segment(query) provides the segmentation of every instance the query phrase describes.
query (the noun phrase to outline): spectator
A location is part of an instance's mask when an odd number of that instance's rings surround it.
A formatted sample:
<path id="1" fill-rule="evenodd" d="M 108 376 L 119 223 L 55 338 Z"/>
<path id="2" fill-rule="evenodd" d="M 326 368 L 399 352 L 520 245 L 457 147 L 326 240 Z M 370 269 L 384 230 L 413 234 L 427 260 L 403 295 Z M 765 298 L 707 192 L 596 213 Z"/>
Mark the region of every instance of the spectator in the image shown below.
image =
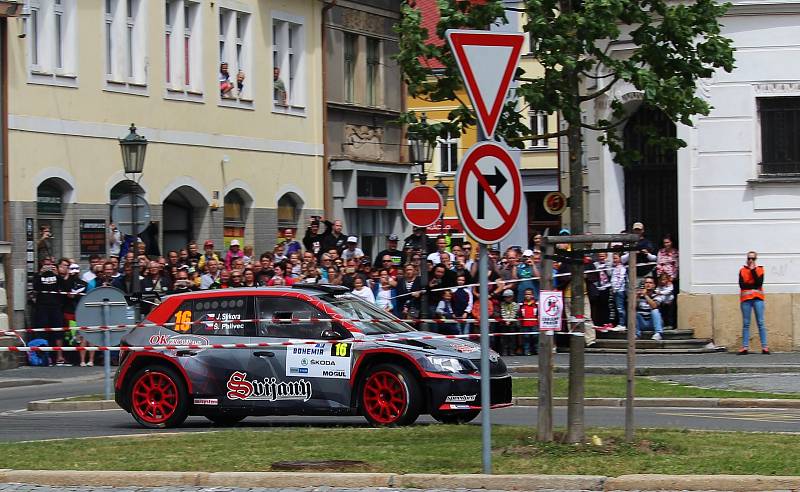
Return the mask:
<path id="1" fill-rule="evenodd" d="M 465 282 L 469 284 L 473 282 L 473 278 L 467 265 L 467 262 L 465 254 L 463 250 L 455 253 L 456 261 L 453 270 L 457 277 L 462 274 L 465 278 Z"/>
<path id="2" fill-rule="evenodd" d="M 470 324 L 466 322 L 472 309 L 473 300 L 472 289 L 466 286 L 467 280 L 466 274 L 462 273 L 456 275 L 456 286 L 451 289 L 452 293 L 452 305 L 454 318 L 460 321 L 456 326 L 458 329 L 456 334 L 469 334 L 470 330 Z"/>
<path id="3" fill-rule="evenodd" d="M 273 101 L 281 106 L 287 106 L 287 93 L 284 82 L 280 78 L 280 67 L 273 67 Z"/>
<path id="4" fill-rule="evenodd" d="M 402 266 L 404 257 L 403 256 L 403 252 L 397 249 L 399 238 L 396 234 L 391 234 L 387 236 L 387 248 L 381 251 L 377 255 L 376 254 L 374 268 L 386 268 L 388 267 L 385 261 L 387 255 L 391 262 L 391 266 L 396 270 Z"/>
<path id="5" fill-rule="evenodd" d="M 220 93 L 221 97 L 226 98 L 231 97 L 234 86 L 230 79 L 230 75 L 228 65 L 225 61 L 220 64 L 219 75 L 219 85 Z"/>
<path id="6" fill-rule="evenodd" d="M 238 97 L 243 97 L 244 87 L 245 75 L 244 71 L 240 70 L 239 70 L 237 74 L 236 80 L 237 94 Z"/>
<path id="7" fill-rule="evenodd" d="M 657 300 L 659 303 L 659 310 L 661 313 L 665 329 L 671 329 L 675 323 L 675 303 L 674 288 L 670 275 L 665 272 L 658 276 L 658 284 L 655 290 Z"/>
<path id="8" fill-rule="evenodd" d="M 182 268 L 177 271 L 176 278 L 171 294 L 177 294 L 191 292 L 193 286 L 192 282 L 189 278 L 188 268 Z"/>
<path id="9" fill-rule="evenodd" d="M 500 304 L 500 308 L 499 317 L 504 320 L 497 323 L 498 327 L 498 332 L 511 332 L 516 331 L 516 321 L 507 321 L 510 319 L 516 319 L 518 316 L 519 305 L 514 301 L 516 295 L 512 289 L 505 289 L 502 293 L 502 300 Z M 509 356 L 515 353 L 515 349 L 513 341 L 509 336 L 504 337 L 498 337 L 498 342 L 497 347 L 501 350 L 497 350 L 500 354 Z M 516 347 L 516 351 L 516 355 L 521 355 L 521 347 Z"/>
<path id="10" fill-rule="evenodd" d="M 303 240 L 303 244 L 306 250 L 310 252 L 314 255 L 319 258 L 323 252 L 322 246 L 325 233 L 319 233 L 320 222 L 318 217 L 311 217 L 309 226 L 307 228 Z"/>
<path id="11" fill-rule="evenodd" d="M 205 271 L 206 269 L 207 262 L 212 259 L 219 262 L 220 258 L 214 251 L 214 242 L 210 240 L 206 240 L 204 243 L 204 254 L 202 254 L 198 260 L 198 269 Z M 173 265 L 177 266 L 178 262 L 178 257 L 176 252 L 172 251 L 169 254 L 169 265 Z M 173 262 L 173 253 L 175 253 L 175 259 Z"/>
<path id="12" fill-rule="evenodd" d="M 253 246 L 249 245 L 248 245 L 243 248 L 243 258 L 242 258 L 245 266 L 248 266 L 252 264 L 253 260 Z"/>
<path id="13" fill-rule="evenodd" d="M 80 266 L 75 263 L 71 263 L 68 267 L 68 275 L 65 280 L 66 292 L 69 292 L 63 302 L 64 318 L 66 325 L 73 329 L 69 333 L 74 334 L 77 326 L 75 319 L 75 310 L 80 299 L 87 291 L 88 286 L 87 282 L 83 281 L 80 275 Z M 80 366 L 85 368 L 86 364 L 87 352 L 79 351 Z M 76 336 L 74 342 L 81 346 L 87 346 L 86 342 L 80 336 Z M 89 352 L 89 361 L 93 366 L 94 352 Z"/>
<path id="14" fill-rule="evenodd" d="M 539 281 L 540 274 L 538 266 L 534 261 L 534 252 L 527 248 L 522 254 L 522 261 L 517 264 L 515 274 L 516 278 L 521 280 L 517 285 L 518 297 L 517 295 L 518 302 L 522 302 L 524 298 L 526 289 L 531 289 L 533 292 L 533 297 L 537 299 L 539 291 Z"/>
<path id="15" fill-rule="evenodd" d="M 611 298 L 611 279 L 612 269 L 607 260 L 607 255 L 604 251 L 597 254 L 597 260 L 591 264 L 590 269 L 596 271 L 590 271 L 586 276 L 586 283 L 592 321 L 595 326 L 604 326 L 609 323 L 609 305 Z"/>
<path id="16" fill-rule="evenodd" d="M 343 232 L 343 226 L 341 221 L 337 220 L 332 223 L 325 219 L 326 231 L 322 243 L 322 250 L 328 252 L 332 249 L 336 249 L 337 252 L 342 251 L 348 238 Z"/>
<path id="17" fill-rule="evenodd" d="M 88 270 L 80 277 L 87 285 L 95 279 L 96 275 L 95 270 L 98 265 L 102 265 L 103 259 L 100 255 L 96 254 L 92 254 L 89 258 L 90 264 Z"/>
<path id="18" fill-rule="evenodd" d="M 260 265 L 260 271 L 256 273 L 256 281 L 262 285 L 266 285 L 271 278 L 274 274 L 272 258 L 272 254 L 267 252 L 261 254 L 259 263 Z"/>
<path id="19" fill-rule="evenodd" d="M 244 272 L 244 287 L 261 287 L 262 285 L 256 278 L 255 274 L 251 268 L 247 268 Z"/>
<path id="20" fill-rule="evenodd" d="M 212 288 L 221 289 L 226 289 L 230 287 L 230 271 L 225 269 L 220 269 L 219 282 Z"/>
<path id="21" fill-rule="evenodd" d="M 520 331 L 527 332 L 533 332 L 537 330 L 538 326 L 538 309 L 534 289 L 528 288 L 523 291 L 523 300 L 519 305 L 518 318 L 520 318 Z M 521 335 L 521 343 L 524 355 L 528 356 L 536 354 L 536 335 Z"/>
<path id="22" fill-rule="evenodd" d="M 285 248 L 284 244 L 279 242 L 274 246 L 273 251 L 272 257 L 273 265 L 284 261 L 288 258 L 285 254 Z"/>
<path id="23" fill-rule="evenodd" d="M 678 277 L 679 265 L 679 252 L 674 246 L 672 236 L 668 234 L 663 237 L 663 248 L 660 249 L 657 254 L 657 263 L 656 270 L 659 276 L 663 273 L 669 274 L 672 283 L 674 283 Z"/>
<path id="24" fill-rule="evenodd" d="M 422 285 L 416 269 L 413 265 L 409 264 L 404 267 L 403 277 L 398 280 L 395 293 L 396 298 L 395 313 L 399 318 L 408 319 L 415 319 L 420 317 L 420 302 Z"/>
<path id="25" fill-rule="evenodd" d="M 617 326 L 614 329 L 621 330 L 626 328 L 627 312 L 626 299 L 627 301 L 627 267 L 622 264 L 620 253 L 613 253 L 613 262 L 611 278 L 611 288 L 615 309 Z"/>
<path id="26" fill-rule="evenodd" d="M 657 258 L 654 254 L 656 249 L 653 243 L 645 236 L 644 229 L 644 224 L 640 222 L 635 222 L 632 227 L 633 233 L 639 235 L 639 239 L 636 246 L 637 256 L 637 278 L 642 279 L 652 273 L 654 266 L 648 263 L 656 262 Z M 624 254 L 622 258 L 623 263 L 627 265 L 628 259 L 628 254 Z"/>
<path id="27" fill-rule="evenodd" d="M 393 291 L 389 279 L 388 272 L 384 277 L 382 274 L 379 280 L 380 288 L 376 297 L 376 305 L 381 309 L 387 312 L 394 312 L 394 304 L 392 298 Z"/>
<path id="28" fill-rule="evenodd" d="M 190 263 L 198 264 L 200 259 L 202 255 L 198 250 L 198 246 L 196 241 L 193 240 L 188 243 L 188 259 Z"/>
<path id="29" fill-rule="evenodd" d="M 64 296 L 60 293 L 65 291 L 64 281 L 60 278 L 50 257 L 46 256 L 40 261 L 41 265 L 39 273 L 34 276 L 33 291 L 35 297 L 34 328 L 59 328 L 64 326 L 63 306 Z M 64 346 L 64 332 L 51 332 L 46 335 L 51 346 Z M 66 362 L 62 352 L 56 352 L 56 365 L 63 366 Z"/>
<path id="30" fill-rule="evenodd" d="M 46 258 L 53 259 L 53 251 L 52 242 L 53 238 L 50 227 L 49 225 L 42 225 L 40 228 L 40 238 L 37 243 L 37 258 L 40 262 Z"/>
<path id="31" fill-rule="evenodd" d="M 428 292 L 429 307 L 435 307 L 441 299 L 444 289 L 448 289 L 456 285 L 455 273 L 446 269 L 444 265 L 438 264 L 433 269 L 429 277 Z M 422 317 L 429 316 L 429 313 L 422 313 Z"/>
<path id="32" fill-rule="evenodd" d="M 436 247 L 434 241 L 426 235 L 426 228 L 422 227 L 413 227 L 413 233 L 405 238 L 404 243 L 404 248 L 409 247 L 413 250 L 423 251 L 426 257 L 430 251 L 434 251 Z"/>
<path id="33" fill-rule="evenodd" d="M 200 289 L 203 290 L 219 288 L 220 280 L 219 263 L 217 259 L 213 258 L 206 261 L 206 274 L 202 275 L 200 283 Z"/>
<path id="34" fill-rule="evenodd" d="M 267 283 L 267 286 L 290 286 L 294 284 L 294 279 L 289 276 L 285 273 L 284 266 L 283 264 L 274 264 L 273 267 L 273 275 Z"/>
<path id="35" fill-rule="evenodd" d="M 284 237 L 285 243 L 284 241 L 285 253 L 286 255 L 290 255 L 293 253 L 300 253 L 303 248 L 301 244 L 294 237 L 294 231 L 288 228 L 284 230 L 283 239 Z"/>
<path id="36" fill-rule="evenodd" d="M 115 255 L 119 256 L 122 244 L 122 238 L 121 233 L 114 222 L 109 224 L 109 229 L 107 237 L 108 247 L 108 255 Z"/>
<path id="37" fill-rule="evenodd" d="M 230 281 L 229 288 L 240 288 L 245 286 L 244 281 L 244 276 L 242 270 L 235 269 L 230 272 Z"/>
<path id="38" fill-rule="evenodd" d="M 662 340 L 663 326 L 663 322 L 661 314 L 659 310 L 659 302 L 655 292 L 655 280 L 651 277 L 644 278 L 644 285 L 642 289 L 638 289 L 637 294 L 638 299 L 636 315 L 637 319 L 636 334 L 637 338 L 641 337 L 642 331 L 646 329 L 653 329 L 655 333 L 652 338 L 654 340 Z"/>
<path id="39" fill-rule="evenodd" d="M 364 280 L 360 276 L 356 276 L 353 281 L 353 286 L 352 293 L 359 298 L 363 300 L 372 304 L 375 304 L 375 296 L 370 288 L 366 286 Z"/>
<path id="40" fill-rule="evenodd" d="M 364 255 L 363 251 L 357 247 L 358 239 L 356 236 L 349 236 L 347 239 L 346 248 L 342 251 L 341 256 L 343 260 L 356 259 L 361 259 Z"/>
<path id="41" fill-rule="evenodd" d="M 170 291 L 172 287 L 172 284 L 167 276 L 162 273 L 160 264 L 156 261 L 151 261 L 149 264 L 146 277 L 142 281 L 141 286 L 142 292 L 154 292 L 160 295 L 164 295 Z M 184 267 L 188 270 L 189 267 Z"/>
<path id="42" fill-rule="evenodd" d="M 442 292 L 440 299 L 435 309 L 436 318 L 449 321 L 454 320 L 454 316 L 452 302 L 453 294 L 451 290 L 447 290 Z M 453 323 L 444 323 L 439 326 L 439 333 L 450 335 L 457 334 L 460 330 L 457 324 Z"/>
<path id="43" fill-rule="evenodd" d="M 121 290 L 127 295 L 131 295 L 134 291 L 133 286 L 133 272 L 132 261 L 130 262 L 126 261 L 126 262 L 123 268 L 124 274 L 118 277 L 113 281 L 112 286 Z M 140 281 L 142 280 L 141 274 L 139 277 Z"/>
<path id="44" fill-rule="evenodd" d="M 767 342 L 767 334 L 764 322 L 764 311 L 765 297 L 763 289 L 764 275 L 763 267 L 757 265 L 757 252 L 749 251 L 746 257 L 746 264 L 739 270 L 740 304 L 743 319 L 742 332 L 742 347 L 739 351 L 738 355 L 746 355 L 749 351 L 749 332 L 752 313 L 754 310 L 762 349 L 762 354 L 771 355 Z"/>
<path id="45" fill-rule="evenodd" d="M 229 249 L 226 254 L 225 259 L 225 267 L 229 270 L 233 268 L 233 261 L 236 259 L 243 259 L 244 254 L 240 249 L 240 243 L 238 239 L 231 240 Z"/>
<path id="46" fill-rule="evenodd" d="M 435 244 L 436 248 L 436 252 L 430 253 L 427 257 L 428 261 L 432 261 L 435 265 L 441 262 L 441 256 L 447 255 L 452 263 L 454 263 L 455 259 L 454 255 L 447 250 L 447 240 L 445 236 L 441 235 L 437 237 Z"/>
<path id="47" fill-rule="evenodd" d="M 343 271 L 342 278 L 342 284 L 350 290 L 354 289 L 355 284 L 354 283 L 355 278 L 361 278 L 366 284 L 366 278 L 359 273 L 357 269 L 357 263 L 355 259 L 351 259 L 346 261 L 345 267 Z"/>

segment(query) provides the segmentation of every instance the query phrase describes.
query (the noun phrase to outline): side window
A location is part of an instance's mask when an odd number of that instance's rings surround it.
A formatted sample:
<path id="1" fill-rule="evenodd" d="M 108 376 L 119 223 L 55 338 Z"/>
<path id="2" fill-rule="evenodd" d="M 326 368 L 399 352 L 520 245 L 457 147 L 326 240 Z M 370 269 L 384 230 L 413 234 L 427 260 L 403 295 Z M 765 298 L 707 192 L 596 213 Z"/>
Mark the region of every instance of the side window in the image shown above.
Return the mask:
<path id="1" fill-rule="evenodd" d="M 309 339 L 319 339 L 323 331 L 331 329 L 331 323 L 326 321 L 312 322 L 308 320 L 315 318 L 328 320 L 328 316 L 309 304 L 298 299 L 271 297 L 262 297 L 257 299 L 257 311 L 259 320 L 257 335 L 263 337 Z"/>
<path id="2" fill-rule="evenodd" d="M 252 318 L 249 308 L 251 297 L 231 297 L 229 298 L 221 298 L 199 299 L 192 301 L 185 301 L 175 313 L 171 321 L 175 323 L 174 330 L 180 333 L 189 333 L 210 336 L 245 336 L 252 323 L 243 321 Z"/>

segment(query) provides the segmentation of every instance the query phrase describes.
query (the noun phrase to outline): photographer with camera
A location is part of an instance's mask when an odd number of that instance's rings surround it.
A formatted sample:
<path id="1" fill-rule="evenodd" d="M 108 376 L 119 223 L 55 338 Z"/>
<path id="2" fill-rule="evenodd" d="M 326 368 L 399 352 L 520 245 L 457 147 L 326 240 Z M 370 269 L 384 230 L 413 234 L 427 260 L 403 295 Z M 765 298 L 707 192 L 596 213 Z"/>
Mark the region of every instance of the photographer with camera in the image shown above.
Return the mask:
<path id="1" fill-rule="evenodd" d="M 34 276 L 33 285 L 33 293 L 35 301 L 34 314 L 34 328 L 59 328 L 65 326 L 64 311 L 65 292 L 67 288 L 65 281 L 60 277 L 51 258 L 45 256 L 40 262 L 41 266 L 39 273 Z M 51 346 L 64 346 L 64 332 L 48 332 L 46 338 Z M 55 352 L 55 365 L 62 366 L 67 365 L 62 352 Z M 49 227 L 47 233 L 49 234 Z"/>

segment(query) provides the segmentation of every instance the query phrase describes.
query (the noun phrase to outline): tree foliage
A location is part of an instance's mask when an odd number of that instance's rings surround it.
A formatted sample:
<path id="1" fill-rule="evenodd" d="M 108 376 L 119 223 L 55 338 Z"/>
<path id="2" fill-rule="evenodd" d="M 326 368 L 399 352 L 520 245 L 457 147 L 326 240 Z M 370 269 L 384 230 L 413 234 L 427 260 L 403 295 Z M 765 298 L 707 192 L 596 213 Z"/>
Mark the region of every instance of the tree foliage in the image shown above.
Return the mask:
<path id="1" fill-rule="evenodd" d="M 615 85 L 626 81 L 643 94 L 643 103 L 659 108 L 673 121 L 691 125 L 693 114 L 708 114 L 711 108 L 707 102 L 695 94 L 698 79 L 710 78 L 717 69 L 731 71 L 734 67 L 732 41 L 721 35 L 720 19 L 729 6 L 712 0 L 522 0 L 518 9 L 505 8 L 503 0 L 437 0 L 441 15 L 434 34 L 441 40 L 447 29 L 486 29 L 488 25 L 507 23 L 507 10 L 518 10 L 525 14 L 524 30 L 535 41 L 530 52 L 543 67 L 543 76 L 533 77 L 518 69 L 515 99 L 508 102 L 498 127 L 497 136 L 513 146 L 523 147 L 526 140 L 564 135 L 568 130 L 542 135 L 532 134 L 526 123 L 529 108 L 550 113 L 558 112 L 568 127 L 578 127 L 599 132 L 599 139 L 609 145 L 619 163 L 627 163 L 638 159 L 636 152 L 626 152 L 615 129 L 628 117 L 621 101 L 613 97 Z M 414 130 L 433 138 L 448 132 L 463 132 L 477 122 L 467 102 L 458 98 L 462 83 L 456 62 L 447 44 L 429 38 L 419 12 L 411 2 L 404 5 L 402 19 L 396 28 L 400 36 L 400 52 L 397 57 L 411 96 L 433 102 L 457 99 L 460 105 L 448 115 L 450 121 L 422 127 L 412 111 L 401 118 Z M 609 98 L 606 116 L 595 121 L 585 121 L 583 107 L 599 97 Z M 675 148 L 686 144 L 677 139 L 654 135 L 653 142 Z M 442 67 L 435 70 L 430 69 L 434 60 Z"/>

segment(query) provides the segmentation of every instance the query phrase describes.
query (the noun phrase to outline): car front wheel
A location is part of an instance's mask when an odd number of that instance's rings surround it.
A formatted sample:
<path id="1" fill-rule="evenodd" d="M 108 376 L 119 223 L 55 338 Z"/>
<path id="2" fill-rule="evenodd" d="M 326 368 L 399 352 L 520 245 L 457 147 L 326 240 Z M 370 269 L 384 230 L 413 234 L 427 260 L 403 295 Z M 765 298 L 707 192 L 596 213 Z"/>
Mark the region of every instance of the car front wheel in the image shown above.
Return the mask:
<path id="1" fill-rule="evenodd" d="M 137 422 L 148 428 L 166 428 L 179 426 L 186 418 L 188 414 L 188 396 L 185 383 L 175 370 L 168 367 L 157 365 L 153 365 L 142 368 L 134 375 L 129 386 L 130 390 L 131 413 Z"/>
<path id="2" fill-rule="evenodd" d="M 418 418 L 422 404 L 422 393 L 417 380 L 411 372 L 404 367 L 394 364 L 381 364 L 371 369 L 361 385 L 361 404 L 363 414 L 371 424 L 378 426 L 397 426 L 410 425 Z"/>

